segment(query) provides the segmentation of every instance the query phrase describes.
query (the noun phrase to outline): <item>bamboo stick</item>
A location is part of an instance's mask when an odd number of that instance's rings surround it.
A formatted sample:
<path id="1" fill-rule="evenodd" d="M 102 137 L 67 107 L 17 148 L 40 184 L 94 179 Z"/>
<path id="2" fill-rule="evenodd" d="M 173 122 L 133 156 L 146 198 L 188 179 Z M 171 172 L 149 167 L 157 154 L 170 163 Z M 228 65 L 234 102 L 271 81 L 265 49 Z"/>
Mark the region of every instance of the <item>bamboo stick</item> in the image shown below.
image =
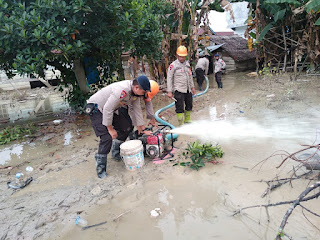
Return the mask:
<path id="1" fill-rule="evenodd" d="M 284 50 L 286 49 L 273 42 L 269 40 L 265 39 L 266 41 Z"/>

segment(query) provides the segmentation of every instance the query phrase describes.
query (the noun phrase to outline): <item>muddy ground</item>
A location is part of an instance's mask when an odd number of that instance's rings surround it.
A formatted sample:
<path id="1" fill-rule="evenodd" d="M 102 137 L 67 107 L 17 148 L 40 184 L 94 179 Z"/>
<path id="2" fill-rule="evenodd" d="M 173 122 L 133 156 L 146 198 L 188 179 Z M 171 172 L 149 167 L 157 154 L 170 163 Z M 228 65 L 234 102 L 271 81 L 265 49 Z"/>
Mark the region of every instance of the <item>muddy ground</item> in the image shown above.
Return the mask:
<path id="1" fill-rule="evenodd" d="M 282 168 L 276 168 L 282 160 L 281 156 L 276 156 L 255 167 L 260 162 L 279 150 L 293 152 L 302 148 L 301 144 L 319 143 L 317 132 L 320 126 L 320 82 L 318 78 L 302 76 L 296 81 L 291 81 L 289 76 L 249 77 L 244 73 L 223 75 L 224 88 L 218 90 L 210 75 L 210 88 L 207 94 L 194 99 L 193 121 L 205 120 L 212 123 L 210 130 L 214 129 L 216 121 L 252 126 L 270 130 L 268 137 L 260 136 L 258 130 L 255 136 L 237 136 L 226 129 L 227 137 L 217 130 L 217 135 L 210 138 L 219 143 L 225 153 L 220 164 L 208 164 L 197 172 L 185 167 L 172 166 L 175 162 L 182 161 L 182 154 L 187 143 L 202 138 L 195 134 L 191 136 L 180 136 L 175 145 L 178 149 L 173 160 L 156 165 L 146 157 L 146 165 L 139 170 L 133 172 L 126 170 L 124 163 L 108 160 L 108 178 L 101 180 L 96 177 L 94 158 L 98 142 L 87 118 L 80 116 L 61 116 L 62 122 L 55 126 L 51 120 L 38 125 L 39 134 L 32 139 L 0 147 L 1 202 L 0 207 L 0 239 L 196 239 L 220 239 L 224 240 L 241 239 L 274 239 L 282 219 L 289 205 L 268 208 L 257 208 L 245 210 L 237 216 L 232 216 L 233 212 L 242 207 L 295 199 L 301 192 L 315 180 L 301 179 L 290 185 L 284 185 L 264 198 L 260 197 L 268 186 L 260 180 L 270 180 L 276 177 L 289 177 L 296 162 L 288 161 Z M 289 219 L 285 232 L 294 239 L 303 239 L 314 240 L 320 238 L 320 219 L 298 207 Z M 15 172 L 25 172 L 26 166 L 31 166 L 35 169 L 29 174 L 34 179 L 26 188 L 16 191 L 7 187 L 7 182 L 14 180 Z M 107 223 L 83 231 L 74 222 L 78 214 L 91 225 L 107 221 Z M 169 103 L 165 95 L 159 95 L 153 102 L 156 110 Z M 165 119 L 177 126 L 173 108 L 160 115 Z M 319 214 L 319 198 L 304 204 Z M 150 211 L 156 208 L 161 208 L 161 215 L 156 218 L 151 218 Z"/>

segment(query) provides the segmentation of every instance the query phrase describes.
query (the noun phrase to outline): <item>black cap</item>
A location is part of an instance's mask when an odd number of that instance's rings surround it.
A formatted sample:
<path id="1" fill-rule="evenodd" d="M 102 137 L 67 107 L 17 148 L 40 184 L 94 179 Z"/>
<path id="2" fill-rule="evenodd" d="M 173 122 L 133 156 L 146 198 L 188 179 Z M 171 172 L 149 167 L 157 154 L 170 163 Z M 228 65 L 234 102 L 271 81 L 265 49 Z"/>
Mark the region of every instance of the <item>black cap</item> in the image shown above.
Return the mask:
<path id="1" fill-rule="evenodd" d="M 137 80 L 138 83 L 141 88 L 146 91 L 150 91 L 150 82 L 148 78 L 144 75 L 142 75 L 138 77 Z"/>

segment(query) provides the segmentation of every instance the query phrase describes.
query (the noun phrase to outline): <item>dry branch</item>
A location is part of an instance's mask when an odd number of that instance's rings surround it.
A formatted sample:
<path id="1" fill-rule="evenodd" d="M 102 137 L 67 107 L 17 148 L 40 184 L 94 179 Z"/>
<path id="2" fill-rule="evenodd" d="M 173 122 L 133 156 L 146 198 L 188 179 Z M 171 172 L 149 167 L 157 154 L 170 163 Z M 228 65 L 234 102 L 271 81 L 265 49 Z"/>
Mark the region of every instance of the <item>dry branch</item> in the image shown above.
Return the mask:
<path id="1" fill-rule="evenodd" d="M 306 198 L 304 198 L 308 193 L 317 188 L 320 186 L 320 182 L 316 182 L 316 183 L 310 186 L 299 195 L 298 199 L 295 200 L 287 211 L 280 225 L 277 236 L 276 235 L 276 240 L 281 240 L 281 233 L 283 233 L 283 231 L 288 219 L 292 213 L 296 206 L 300 205 L 300 202 L 305 201 L 307 201 Z M 308 198 L 308 200 L 312 197 L 311 199 L 316 198 L 320 195 L 320 190 L 319 192 L 313 195 Z"/>
<path id="2" fill-rule="evenodd" d="M 301 162 L 301 160 L 298 160 L 295 156 L 296 154 L 304 151 L 309 149 L 316 148 L 319 150 L 320 150 L 320 144 L 316 145 L 309 145 L 309 146 L 305 148 L 295 152 L 289 155 L 284 159 L 283 160 L 280 164 L 280 165 L 275 168 L 277 168 L 281 167 L 286 160 L 290 158 L 295 161 Z"/>
<path id="3" fill-rule="evenodd" d="M 275 180 L 273 181 L 278 181 L 278 183 L 277 184 L 269 185 L 268 187 L 261 196 L 262 198 L 264 197 L 273 190 L 277 188 L 282 185 L 292 181 L 300 178 L 304 176 L 308 175 L 312 173 L 312 171 L 309 171 L 294 178 L 290 178 Z"/>
<path id="4" fill-rule="evenodd" d="M 276 202 L 278 203 L 263 204 L 250 206 L 242 208 L 241 208 L 234 212 L 232 216 L 234 216 L 240 213 L 244 210 L 247 209 L 261 207 L 272 207 L 282 205 L 295 203 L 298 200 L 288 200 L 290 201 Z M 317 193 L 309 197 L 303 198 L 300 199 L 300 196 L 304 193 L 309 189 L 312 187 L 313 187 L 313 188 L 304 195 L 304 196 L 312 190 L 320 186 L 320 182 L 315 183 L 318 184 L 315 188 L 314 185 L 313 185 L 309 187 L 301 194 L 300 194 L 299 198 L 299 203 L 301 202 L 308 201 L 312 199 L 317 198 L 320 196 L 320 191 Z"/>

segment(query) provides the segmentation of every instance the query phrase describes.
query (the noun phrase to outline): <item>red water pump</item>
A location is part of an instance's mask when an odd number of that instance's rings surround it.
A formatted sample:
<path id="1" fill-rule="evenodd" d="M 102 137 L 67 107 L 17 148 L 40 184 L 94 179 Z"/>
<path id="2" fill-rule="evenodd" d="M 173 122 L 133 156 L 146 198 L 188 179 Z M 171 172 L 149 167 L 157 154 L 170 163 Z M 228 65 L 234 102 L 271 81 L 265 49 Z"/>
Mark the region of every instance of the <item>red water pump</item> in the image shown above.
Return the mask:
<path id="1" fill-rule="evenodd" d="M 144 147 L 144 152 L 151 158 L 158 158 L 162 159 L 168 154 L 170 154 L 170 152 L 173 148 L 173 142 L 176 140 L 170 140 L 166 139 L 166 133 L 168 129 L 166 129 L 171 127 L 167 125 L 160 125 L 159 124 L 158 129 L 154 130 L 152 126 L 152 128 L 147 128 L 145 129 L 151 131 L 154 133 L 150 136 L 143 134 L 142 135 L 138 135 L 137 131 L 132 135 L 134 136 L 130 136 L 130 139 L 137 139 L 141 140 Z"/>

